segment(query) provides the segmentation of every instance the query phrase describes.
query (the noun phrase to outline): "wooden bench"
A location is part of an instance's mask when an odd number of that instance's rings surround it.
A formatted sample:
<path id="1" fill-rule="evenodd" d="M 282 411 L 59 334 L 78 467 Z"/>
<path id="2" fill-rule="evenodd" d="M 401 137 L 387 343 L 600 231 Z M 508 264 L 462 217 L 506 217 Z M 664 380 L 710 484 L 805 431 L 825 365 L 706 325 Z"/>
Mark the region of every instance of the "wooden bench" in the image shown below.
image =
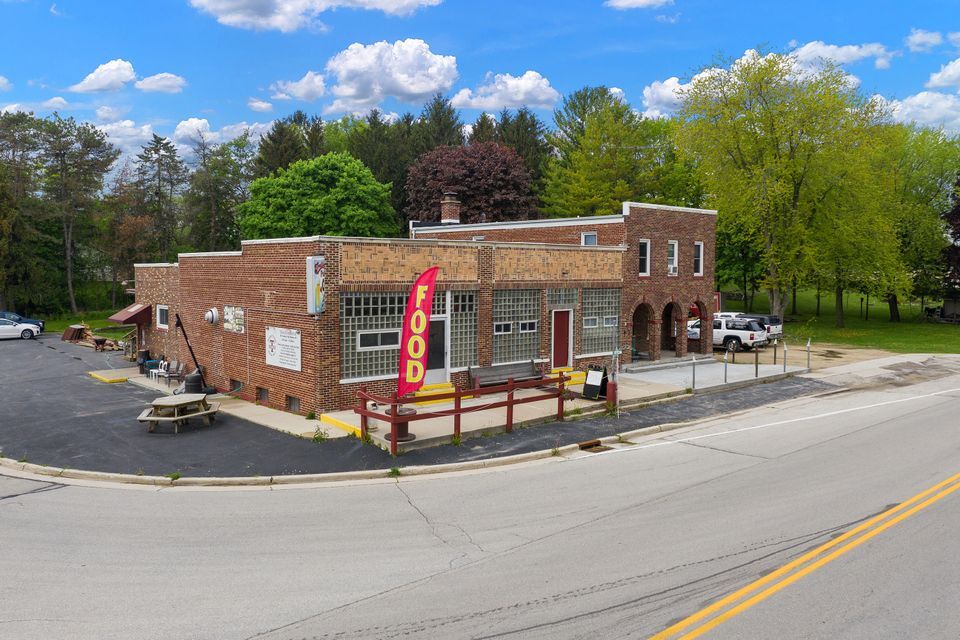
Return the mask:
<path id="1" fill-rule="evenodd" d="M 543 375 L 539 370 L 535 362 L 533 360 L 517 363 L 492 365 L 485 367 L 469 367 L 468 372 L 473 386 L 478 387 L 505 384 L 512 378 L 516 382 L 543 379 Z"/>

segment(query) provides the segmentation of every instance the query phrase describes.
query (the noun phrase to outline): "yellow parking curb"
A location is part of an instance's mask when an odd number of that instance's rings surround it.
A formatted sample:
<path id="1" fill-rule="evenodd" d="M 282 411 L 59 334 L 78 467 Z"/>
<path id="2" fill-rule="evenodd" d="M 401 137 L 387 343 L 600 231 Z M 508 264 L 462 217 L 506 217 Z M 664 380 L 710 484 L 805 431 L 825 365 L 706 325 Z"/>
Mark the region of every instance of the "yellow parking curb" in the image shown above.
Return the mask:
<path id="1" fill-rule="evenodd" d="M 320 422 L 334 426 L 347 432 L 359 438 L 361 435 L 360 429 L 346 422 L 330 416 L 326 414 L 321 414 L 320 418 Z"/>
<path id="2" fill-rule="evenodd" d="M 99 374 L 95 372 L 87 372 L 90 376 L 102 382 L 110 384 L 127 382 L 128 378 L 126 377 L 107 377 Z"/>

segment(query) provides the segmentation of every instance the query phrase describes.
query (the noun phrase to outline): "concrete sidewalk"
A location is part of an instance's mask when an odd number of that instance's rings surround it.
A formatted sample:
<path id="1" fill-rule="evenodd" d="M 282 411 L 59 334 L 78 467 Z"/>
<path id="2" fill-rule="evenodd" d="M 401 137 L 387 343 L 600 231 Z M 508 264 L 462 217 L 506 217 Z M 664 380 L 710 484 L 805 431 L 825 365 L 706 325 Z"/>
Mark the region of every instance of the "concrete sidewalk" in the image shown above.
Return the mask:
<path id="1" fill-rule="evenodd" d="M 753 364 L 728 364 L 725 376 L 723 362 L 699 360 L 696 365 L 696 390 L 693 383 L 693 365 L 689 362 L 666 368 L 653 368 L 642 373 L 620 373 L 618 392 L 621 410 L 626 410 L 649 403 L 694 393 L 740 387 L 806 372 L 805 368 L 788 366 L 785 374 L 782 365 L 761 365 L 756 372 Z M 416 436 L 413 441 L 398 443 L 398 453 L 450 443 L 454 433 L 453 402 L 444 402 L 421 406 L 411 405 L 420 413 L 438 413 L 442 416 L 410 422 L 409 431 Z M 506 407 L 484 410 L 485 405 L 505 400 L 506 393 L 497 393 L 477 399 L 463 400 L 463 407 L 473 410 L 461 415 L 461 440 L 505 432 L 506 427 Z M 514 428 L 556 421 L 557 400 L 549 399 L 514 406 Z M 570 385 L 569 389 L 579 396 L 563 401 L 564 413 L 567 417 L 603 413 L 607 411 L 605 400 L 593 401 L 579 397 L 584 385 Z M 359 434 L 360 418 L 352 409 L 323 414 L 320 422 Z M 390 432 L 388 423 L 371 420 L 368 431 L 373 442 L 387 450 L 391 443 L 386 437 Z M 540 389 L 527 389 L 514 392 L 517 398 L 541 394 Z"/>

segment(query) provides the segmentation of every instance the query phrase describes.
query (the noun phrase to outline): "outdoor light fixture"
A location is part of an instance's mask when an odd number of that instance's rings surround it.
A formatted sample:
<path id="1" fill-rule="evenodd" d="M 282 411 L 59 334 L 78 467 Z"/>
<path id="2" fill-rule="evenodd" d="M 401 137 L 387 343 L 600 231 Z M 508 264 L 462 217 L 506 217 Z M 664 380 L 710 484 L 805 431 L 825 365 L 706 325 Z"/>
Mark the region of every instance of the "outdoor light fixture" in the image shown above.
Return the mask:
<path id="1" fill-rule="evenodd" d="M 207 310 L 204 316 L 205 321 L 211 324 L 217 324 L 219 320 L 219 313 L 216 307 L 211 309 Z"/>

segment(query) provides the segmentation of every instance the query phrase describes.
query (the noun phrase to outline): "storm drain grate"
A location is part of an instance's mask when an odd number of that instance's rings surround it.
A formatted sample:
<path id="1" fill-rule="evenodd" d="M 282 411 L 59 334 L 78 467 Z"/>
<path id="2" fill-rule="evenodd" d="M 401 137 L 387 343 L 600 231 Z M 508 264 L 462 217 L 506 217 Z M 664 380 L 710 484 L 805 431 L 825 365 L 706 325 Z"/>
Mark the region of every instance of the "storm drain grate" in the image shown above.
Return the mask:
<path id="1" fill-rule="evenodd" d="M 585 441 L 578 444 L 579 449 L 583 451 L 595 453 L 609 450 L 612 448 L 601 444 L 601 440 L 597 439 L 595 440 Z"/>

